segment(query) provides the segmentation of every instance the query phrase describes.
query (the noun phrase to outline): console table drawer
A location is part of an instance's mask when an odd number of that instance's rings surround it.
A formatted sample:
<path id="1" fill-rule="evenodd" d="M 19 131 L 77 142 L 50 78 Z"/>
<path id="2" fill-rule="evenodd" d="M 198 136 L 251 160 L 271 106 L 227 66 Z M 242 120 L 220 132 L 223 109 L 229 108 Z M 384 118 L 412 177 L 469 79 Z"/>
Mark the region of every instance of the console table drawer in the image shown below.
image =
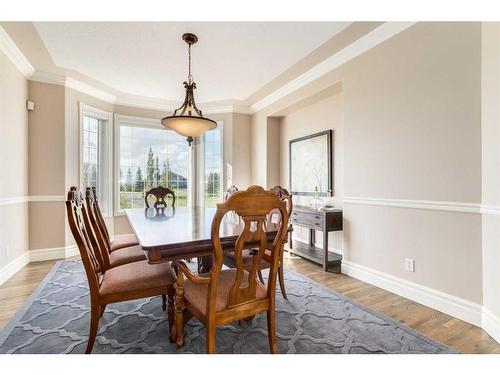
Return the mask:
<path id="1" fill-rule="evenodd" d="M 324 223 L 324 216 L 319 214 L 300 212 L 292 212 L 291 220 L 292 224 L 296 224 L 318 228 L 318 229 L 322 230 Z"/>

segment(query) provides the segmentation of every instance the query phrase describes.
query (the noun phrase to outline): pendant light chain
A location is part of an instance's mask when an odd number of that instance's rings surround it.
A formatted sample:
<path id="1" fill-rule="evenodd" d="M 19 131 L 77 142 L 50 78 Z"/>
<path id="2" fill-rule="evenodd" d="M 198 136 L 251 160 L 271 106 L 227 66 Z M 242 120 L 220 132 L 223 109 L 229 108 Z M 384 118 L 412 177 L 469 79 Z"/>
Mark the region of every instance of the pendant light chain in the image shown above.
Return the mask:
<path id="1" fill-rule="evenodd" d="M 193 78 L 191 74 L 191 44 L 189 44 L 188 47 L 188 80 L 189 84 L 191 84 L 193 80 Z"/>

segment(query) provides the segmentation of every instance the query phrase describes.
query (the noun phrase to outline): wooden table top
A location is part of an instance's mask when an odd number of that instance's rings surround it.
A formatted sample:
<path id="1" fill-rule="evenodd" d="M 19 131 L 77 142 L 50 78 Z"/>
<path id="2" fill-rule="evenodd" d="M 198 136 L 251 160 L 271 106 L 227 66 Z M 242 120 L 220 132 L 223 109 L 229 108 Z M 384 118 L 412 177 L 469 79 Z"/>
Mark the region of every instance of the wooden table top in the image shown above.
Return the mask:
<path id="1" fill-rule="evenodd" d="M 148 258 L 151 263 L 188 257 L 207 255 L 212 253 L 211 230 L 212 221 L 216 211 L 216 208 L 194 207 L 168 207 L 163 210 L 138 208 L 124 210 L 131 226 Z M 221 224 L 220 231 L 221 242 L 223 247 L 233 247 L 236 240 L 243 228 L 243 221 L 233 213 L 227 213 Z M 269 241 L 273 240 L 279 228 L 277 224 L 269 222 L 265 225 Z"/>

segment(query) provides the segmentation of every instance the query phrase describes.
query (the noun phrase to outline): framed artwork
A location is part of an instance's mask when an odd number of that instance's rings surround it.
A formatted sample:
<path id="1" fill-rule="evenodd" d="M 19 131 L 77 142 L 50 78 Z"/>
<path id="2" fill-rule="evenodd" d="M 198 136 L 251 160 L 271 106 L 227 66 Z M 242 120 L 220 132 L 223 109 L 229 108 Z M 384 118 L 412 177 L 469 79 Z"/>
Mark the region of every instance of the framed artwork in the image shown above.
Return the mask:
<path id="1" fill-rule="evenodd" d="M 295 139 L 289 141 L 289 167 L 290 185 L 291 193 L 297 195 L 314 196 L 316 187 L 320 196 L 326 196 L 333 195 L 333 130 L 328 130 L 322 132 Z"/>

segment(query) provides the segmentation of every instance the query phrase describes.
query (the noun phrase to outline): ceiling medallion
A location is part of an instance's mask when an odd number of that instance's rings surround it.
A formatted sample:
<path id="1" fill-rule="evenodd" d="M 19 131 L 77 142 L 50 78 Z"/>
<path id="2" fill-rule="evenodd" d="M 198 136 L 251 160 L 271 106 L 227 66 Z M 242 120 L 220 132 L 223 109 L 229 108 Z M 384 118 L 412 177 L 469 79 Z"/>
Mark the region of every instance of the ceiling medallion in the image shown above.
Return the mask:
<path id="1" fill-rule="evenodd" d="M 191 74 L 191 46 L 198 41 L 198 37 L 195 34 L 187 33 L 182 36 L 182 38 L 188 45 L 188 80 L 183 83 L 185 90 L 186 90 L 184 102 L 179 108 L 175 110 L 172 116 L 167 116 L 161 120 L 162 125 L 173 130 L 177 133 L 186 137 L 190 147 L 195 137 L 201 136 L 207 131 L 216 128 L 217 125 L 215 121 L 204 117 L 201 110 L 197 108 L 194 97 L 194 89 L 196 89 L 196 85 Z"/>

